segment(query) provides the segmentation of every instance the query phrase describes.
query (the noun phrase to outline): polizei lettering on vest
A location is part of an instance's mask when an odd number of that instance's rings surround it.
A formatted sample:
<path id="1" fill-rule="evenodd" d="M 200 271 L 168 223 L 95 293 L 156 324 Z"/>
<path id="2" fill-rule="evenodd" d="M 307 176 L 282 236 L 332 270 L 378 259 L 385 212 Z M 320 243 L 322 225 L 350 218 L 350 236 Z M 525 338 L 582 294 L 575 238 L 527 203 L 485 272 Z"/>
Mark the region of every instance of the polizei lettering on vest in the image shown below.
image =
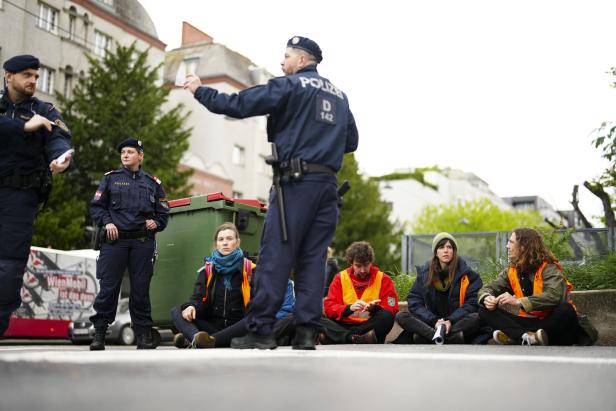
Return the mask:
<path id="1" fill-rule="evenodd" d="M 320 78 L 299 77 L 302 87 L 304 88 L 308 85 L 315 88 L 320 89 L 331 94 L 335 95 L 339 98 L 345 100 L 342 91 L 337 88 L 331 83 Z"/>

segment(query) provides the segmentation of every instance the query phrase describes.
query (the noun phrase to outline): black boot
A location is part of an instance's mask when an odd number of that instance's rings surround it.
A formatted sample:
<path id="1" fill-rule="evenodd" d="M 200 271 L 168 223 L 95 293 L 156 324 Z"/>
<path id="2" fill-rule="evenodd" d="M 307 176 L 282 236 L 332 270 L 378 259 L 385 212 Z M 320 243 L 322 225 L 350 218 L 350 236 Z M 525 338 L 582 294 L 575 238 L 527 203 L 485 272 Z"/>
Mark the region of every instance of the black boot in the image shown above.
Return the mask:
<path id="1" fill-rule="evenodd" d="M 273 334 L 262 335 L 252 331 L 242 337 L 236 337 L 232 339 L 230 344 L 231 348 L 238 349 L 273 349 L 277 348 L 277 344 Z"/>
<path id="2" fill-rule="evenodd" d="M 94 339 L 90 345 L 90 350 L 92 351 L 105 350 L 105 339 L 107 328 L 108 327 L 97 327 L 99 328 L 95 328 L 95 332 Z"/>
<path id="3" fill-rule="evenodd" d="M 152 337 L 152 329 L 147 329 L 145 330 L 139 330 L 137 334 L 137 349 L 155 349 L 156 347 Z"/>
<path id="4" fill-rule="evenodd" d="M 292 349 L 297 350 L 315 350 L 315 330 L 310 327 L 298 325 L 295 331 L 295 336 L 292 342 Z"/>

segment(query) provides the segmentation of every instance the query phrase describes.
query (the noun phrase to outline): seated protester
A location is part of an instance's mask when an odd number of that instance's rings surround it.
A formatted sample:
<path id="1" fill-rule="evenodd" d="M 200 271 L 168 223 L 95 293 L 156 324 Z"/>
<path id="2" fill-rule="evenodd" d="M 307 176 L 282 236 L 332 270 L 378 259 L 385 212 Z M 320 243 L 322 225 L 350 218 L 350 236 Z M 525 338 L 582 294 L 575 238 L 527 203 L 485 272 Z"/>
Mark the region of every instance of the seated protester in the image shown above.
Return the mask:
<path id="1" fill-rule="evenodd" d="M 325 280 L 324 293 L 324 297 L 326 297 L 328 293 L 329 287 L 334 277 L 340 270 L 338 264 L 336 260 L 333 256 L 334 251 L 332 247 L 328 247 L 327 252 L 327 257 L 325 269 Z"/>
<path id="2" fill-rule="evenodd" d="M 471 342 L 479 329 L 477 294 L 482 285 L 482 281 L 477 273 L 470 268 L 462 258 L 458 257 L 456 240 L 450 233 L 442 232 L 435 236 L 432 244 L 433 258 L 421 267 L 417 267 L 417 277 L 407 297 L 409 312 L 400 312 L 395 319 L 414 343 L 431 343 L 436 330 L 441 324 L 445 327 L 445 344 L 459 344 Z"/>
<path id="3" fill-rule="evenodd" d="M 346 259 L 351 266 L 337 274 L 330 285 L 328 295 L 324 301 L 325 317 L 320 321 L 325 331 L 319 335 L 319 343 L 335 343 L 339 344 L 350 343 L 356 344 L 363 343 L 384 343 L 386 336 L 393 326 L 395 315 L 398 311 L 398 299 L 393 282 L 390 277 L 379 270 L 373 263 L 375 256 L 372 247 L 366 242 L 353 242 L 346 251 Z"/>
<path id="4" fill-rule="evenodd" d="M 529 228 L 518 228 L 512 233 L 507 245 L 509 261 L 509 266 L 492 281 L 479 291 L 480 318 L 494 329 L 493 336 L 494 343 L 502 344 L 545 345 L 569 345 L 576 344 L 581 330 L 579 325 L 575 308 L 570 298 L 571 285 L 564 276 L 561 267 L 552 253 L 546 246 L 538 232 Z"/>
<path id="5" fill-rule="evenodd" d="M 229 347 L 231 339 L 246 334 L 244 314 L 250 300 L 251 280 L 255 266 L 250 260 L 245 258 L 241 248 L 238 230 L 233 223 L 223 223 L 216 231 L 214 237 L 215 248 L 205 265 L 200 271 L 190 300 L 179 307 L 173 308 L 171 312 L 173 323 L 180 332 L 174 336 L 174 345 L 178 348 L 202 348 Z M 278 320 L 275 326 L 275 333 L 277 338 L 287 329 L 289 321 L 284 317 L 293 311 L 295 300 L 293 292 L 293 285 L 290 280 L 281 310 L 277 315 Z"/>

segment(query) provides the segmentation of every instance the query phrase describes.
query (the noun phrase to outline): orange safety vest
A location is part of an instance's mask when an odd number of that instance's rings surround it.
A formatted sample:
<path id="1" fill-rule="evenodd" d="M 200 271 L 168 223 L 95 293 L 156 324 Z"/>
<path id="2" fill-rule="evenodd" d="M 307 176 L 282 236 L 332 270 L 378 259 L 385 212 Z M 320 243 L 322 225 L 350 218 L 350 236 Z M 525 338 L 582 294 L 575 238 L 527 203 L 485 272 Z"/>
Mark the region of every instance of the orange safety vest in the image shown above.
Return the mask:
<path id="1" fill-rule="evenodd" d="M 461 279 L 460 289 L 459 300 L 459 307 L 462 307 L 464 304 L 466 293 L 470 282 L 467 274 L 464 274 Z"/>
<path id="2" fill-rule="evenodd" d="M 525 298 L 520 284 L 517 269 L 514 267 L 509 267 L 508 274 L 508 279 L 511 287 L 517 299 Z M 544 261 L 535 274 L 533 284 L 533 295 L 540 295 L 543 291 L 543 278 L 542 274 L 544 269 L 548 265 L 548 261 Z M 518 315 L 522 317 L 526 317 L 530 316 L 542 318 L 548 315 L 551 311 L 551 309 L 539 310 L 531 311 L 527 313 L 520 307 Z M 565 277 L 564 279 L 567 285 L 567 302 L 573 306 L 575 310 L 576 308 L 570 296 L 573 286 Z M 560 264 L 554 263 L 558 268 L 562 272 Z"/>
<path id="3" fill-rule="evenodd" d="M 342 288 L 343 302 L 347 305 L 351 305 L 360 299 L 357 295 L 351 279 L 349 269 L 340 272 L 340 279 Z M 383 275 L 383 272 L 379 271 L 376 275 L 374 281 L 362 292 L 361 301 L 370 302 L 379 298 Z M 367 321 L 371 313 L 355 311 L 354 313 L 347 318 L 352 322 L 361 323 Z"/>
<path id="4" fill-rule="evenodd" d="M 241 287 L 244 303 L 244 307 L 246 307 L 250 300 L 250 285 L 252 277 L 253 268 L 257 266 L 250 260 L 245 258 L 244 260 L 243 275 L 243 279 Z M 213 277 L 212 272 L 212 263 L 208 261 L 202 269 L 205 269 L 206 273 L 206 279 L 205 294 L 202 299 L 203 303 L 207 300 L 209 293 L 209 288 L 211 281 Z"/>

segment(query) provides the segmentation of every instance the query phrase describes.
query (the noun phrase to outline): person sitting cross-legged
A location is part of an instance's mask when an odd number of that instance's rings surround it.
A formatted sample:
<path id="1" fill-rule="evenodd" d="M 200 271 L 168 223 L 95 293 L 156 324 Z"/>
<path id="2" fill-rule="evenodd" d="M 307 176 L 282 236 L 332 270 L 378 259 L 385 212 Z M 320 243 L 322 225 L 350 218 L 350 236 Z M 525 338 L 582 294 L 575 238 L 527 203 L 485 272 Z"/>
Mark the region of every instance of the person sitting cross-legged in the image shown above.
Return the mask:
<path id="1" fill-rule="evenodd" d="M 204 348 L 229 347 L 232 338 L 244 335 L 247 329 L 244 315 L 250 300 L 253 271 L 257 268 L 250 260 L 244 257 L 237 228 L 231 223 L 223 223 L 216 231 L 214 237 L 215 249 L 204 266 L 200 271 L 190 301 L 172 309 L 171 314 L 174 326 L 181 332 L 174 336 L 174 345 L 178 348 Z M 276 316 L 277 320 L 274 326 L 274 334 L 277 339 L 288 340 L 288 335 L 293 329 L 293 316 L 289 315 L 293 310 L 295 302 L 293 282 L 289 279 L 284 301 Z"/>
<path id="2" fill-rule="evenodd" d="M 375 258 L 374 251 L 368 242 L 353 242 L 346 251 L 346 257 L 350 267 L 336 274 L 329 288 L 328 294 L 324 301 L 325 317 L 320 321 L 325 331 L 319 335 L 319 342 L 323 344 L 332 343 L 339 344 L 384 343 L 386 336 L 393 326 L 395 316 L 398 311 L 398 299 L 392 279 L 373 264 Z"/>
<path id="3" fill-rule="evenodd" d="M 432 343 L 436 330 L 442 325 L 445 329 L 443 344 L 460 344 L 472 342 L 480 327 L 478 314 L 477 293 L 482 285 L 481 279 L 477 273 L 468 266 L 464 260 L 458 256 L 457 241 L 451 234 L 444 232 L 436 235 L 432 244 L 433 256 L 423 267 L 417 267 L 418 275 L 407 297 L 409 312 L 400 312 L 396 318 L 397 322 L 405 331 L 396 339 L 395 343 L 410 342 L 427 344 Z"/>
<path id="4" fill-rule="evenodd" d="M 483 321 L 493 328 L 493 342 L 497 344 L 550 345 L 592 344 L 596 338 L 596 331 L 590 322 L 585 322 L 583 329 L 578 320 L 578 314 L 569 294 L 573 285 L 564 277 L 562 268 L 537 231 L 529 228 L 518 228 L 513 231 L 507 245 L 509 262 L 509 266 L 492 281 L 479 291 L 480 316 Z"/>

